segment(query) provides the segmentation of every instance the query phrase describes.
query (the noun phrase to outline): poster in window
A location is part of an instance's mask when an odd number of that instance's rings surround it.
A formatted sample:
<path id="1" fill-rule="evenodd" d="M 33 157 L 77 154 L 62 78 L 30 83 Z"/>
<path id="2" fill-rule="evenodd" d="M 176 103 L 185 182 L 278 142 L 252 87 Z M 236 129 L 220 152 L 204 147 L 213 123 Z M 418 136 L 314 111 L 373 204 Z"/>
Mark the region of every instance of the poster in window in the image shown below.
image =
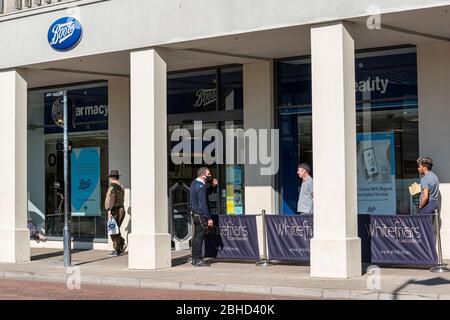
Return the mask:
<path id="1" fill-rule="evenodd" d="M 231 165 L 226 167 L 226 190 L 227 214 L 232 215 L 238 215 L 243 214 L 242 191 L 242 171 L 240 166 L 236 165 Z"/>
<path id="2" fill-rule="evenodd" d="M 71 195 L 72 215 L 77 216 L 101 216 L 100 201 L 100 149 L 97 147 L 91 147 L 87 148 L 74 148 L 71 155 Z"/>
<path id="3" fill-rule="evenodd" d="M 384 133 L 362 133 L 357 135 L 357 179 L 358 213 L 363 214 L 392 215 L 396 213 L 396 199 L 395 176 L 395 148 L 393 131 Z"/>

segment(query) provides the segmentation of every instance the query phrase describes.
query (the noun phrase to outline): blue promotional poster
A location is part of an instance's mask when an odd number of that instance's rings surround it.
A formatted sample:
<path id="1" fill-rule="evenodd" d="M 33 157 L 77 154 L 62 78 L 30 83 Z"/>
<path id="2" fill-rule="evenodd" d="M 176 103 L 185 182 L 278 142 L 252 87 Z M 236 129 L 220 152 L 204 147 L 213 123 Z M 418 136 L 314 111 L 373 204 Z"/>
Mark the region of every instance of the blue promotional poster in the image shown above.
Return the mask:
<path id="1" fill-rule="evenodd" d="M 395 148 L 393 131 L 384 133 L 363 133 L 357 135 L 357 175 L 358 209 L 358 213 L 363 214 L 392 215 L 396 214 L 396 197 L 395 174 Z"/>
<path id="2" fill-rule="evenodd" d="M 72 216 L 101 216 L 100 197 L 100 150 L 97 146 L 90 148 L 74 148 L 71 155 L 71 194 Z"/>

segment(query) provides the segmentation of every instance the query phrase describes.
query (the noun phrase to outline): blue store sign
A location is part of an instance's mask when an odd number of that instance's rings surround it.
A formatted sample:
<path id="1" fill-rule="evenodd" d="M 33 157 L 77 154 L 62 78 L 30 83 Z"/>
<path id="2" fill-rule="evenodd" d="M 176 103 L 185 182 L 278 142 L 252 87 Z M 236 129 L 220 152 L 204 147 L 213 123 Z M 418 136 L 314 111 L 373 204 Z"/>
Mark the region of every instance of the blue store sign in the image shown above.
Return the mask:
<path id="1" fill-rule="evenodd" d="M 71 49 L 77 45 L 81 39 L 82 35 L 82 27 L 79 21 L 72 17 L 62 17 L 54 22 L 50 27 L 48 31 L 48 41 L 51 47 L 56 50 L 61 51 L 65 51 Z"/>
<path id="2" fill-rule="evenodd" d="M 104 83 L 98 86 L 86 88 L 70 90 L 67 92 L 69 103 L 69 108 L 72 108 L 69 112 L 69 132 L 80 132 L 108 130 L 108 87 Z M 63 106 L 61 97 L 54 97 L 51 91 L 44 95 L 44 121 L 45 127 L 44 134 L 63 133 L 62 123 L 57 120 L 62 118 L 62 110 Z"/>

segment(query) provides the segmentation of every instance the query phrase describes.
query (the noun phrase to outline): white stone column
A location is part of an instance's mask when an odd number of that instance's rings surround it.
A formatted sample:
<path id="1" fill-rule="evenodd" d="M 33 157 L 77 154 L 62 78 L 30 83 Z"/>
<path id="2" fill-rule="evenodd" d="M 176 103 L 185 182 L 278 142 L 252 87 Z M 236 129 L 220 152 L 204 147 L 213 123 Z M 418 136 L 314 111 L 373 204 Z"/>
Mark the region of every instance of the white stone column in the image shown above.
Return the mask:
<path id="1" fill-rule="evenodd" d="M 27 83 L 24 69 L 0 71 L 0 105 L 2 109 L 2 124 L 0 128 L 0 149 L 2 153 L 0 160 L 0 166 L 2 170 L 0 174 L 0 215 L 0 262 L 9 262 L 13 263 L 26 262 L 30 260 L 30 251 L 29 232 L 26 225 L 27 213 Z"/>
<path id="2" fill-rule="evenodd" d="M 434 161 L 433 171 L 437 174 L 440 181 L 441 203 L 440 211 L 442 219 L 441 235 L 443 255 L 444 259 L 450 259 L 450 146 L 448 142 L 450 134 L 450 44 L 441 42 L 432 44 L 418 45 L 417 50 L 418 75 L 419 145 L 419 150 L 420 156 L 430 156 Z"/>
<path id="3" fill-rule="evenodd" d="M 125 189 L 125 207 L 126 215 L 121 227 L 121 233 L 124 238 L 128 246 L 128 235 L 131 230 L 130 185 L 130 82 L 128 78 L 117 78 L 108 81 L 108 139 L 109 161 L 109 168 L 108 172 L 113 169 L 119 170 L 120 175 L 120 180 Z M 108 241 L 111 250 L 112 248 L 112 242 L 109 236 Z"/>
<path id="4" fill-rule="evenodd" d="M 129 267 L 133 269 L 155 269 L 171 267 L 171 237 L 168 231 L 167 143 L 167 135 L 166 104 L 167 94 L 166 85 L 167 78 L 166 63 L 164 59 L 164 50 L 149 49 L 130 53 L 131 65 L 130 93 L 131 97 L 131 186 L 132 232 L 129 236 Z"/>
<path id="5" fill-rule="evenodd" d="M 314 237 L 311 241 L 311 277 L 347 278 L 361 275 L 361 244 L 357 234 L 356 126 L 355 94 L 354 42 L 345 25 L 339 22 L 326 25 L 316 26 L 311 29 L 312 83 L 313 150 L 314 178 Z"/>
<path id="6" fill-rule="evenodd" d="M 273 82 L 273 63 L 269 61 L 244 64 L 243 69 L 244 120 L 244 128 L 246 131 L 250 129 L 267 129 L 269 130 L 274 128 Z M 274 185 L 274 175 L 261 175 L 261 164 L 250 164 L 246 163 L 244 168 L 245 174 L 245 214 L 260 214 L 263 209 L 269 214 L 276 213 L 277 211 L 275 200 L 276 196 Z M 257 220 L 260 254 L 263 255 L 262 234 L 262 218 L 257 216 Z"/>
<path id="7" fill-rule="evenodd" d="M 44 128 L 27 129 L 27 153 L 32 156 L 28 156 L 27 163 L 28 218 L 31 218 L 40 232 L 45 233 L 45 169 L 48 158 L 45 151 L 45 141 Z M 29 94 L 27 101 L 27 124 L 28 126 L 42 123 L 44 118 L 44 96 L 41 94 Z M 33 247 L 37 242 L 31 239 L 30 243 Z M 36 161 L 36 159 L 42 159 L 42 161 Z"/>

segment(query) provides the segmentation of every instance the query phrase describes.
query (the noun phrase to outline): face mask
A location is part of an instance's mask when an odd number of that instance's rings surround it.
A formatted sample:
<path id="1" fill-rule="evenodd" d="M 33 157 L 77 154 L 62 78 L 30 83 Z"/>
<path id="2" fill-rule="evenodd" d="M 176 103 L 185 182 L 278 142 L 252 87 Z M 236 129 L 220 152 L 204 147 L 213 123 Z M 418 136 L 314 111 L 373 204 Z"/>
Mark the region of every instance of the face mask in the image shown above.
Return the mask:
<path id="1" fill-rule="evenodd" d="M 206 182 L 211 182 L 212 180 L 212 176 L 206 176 Z"/>

